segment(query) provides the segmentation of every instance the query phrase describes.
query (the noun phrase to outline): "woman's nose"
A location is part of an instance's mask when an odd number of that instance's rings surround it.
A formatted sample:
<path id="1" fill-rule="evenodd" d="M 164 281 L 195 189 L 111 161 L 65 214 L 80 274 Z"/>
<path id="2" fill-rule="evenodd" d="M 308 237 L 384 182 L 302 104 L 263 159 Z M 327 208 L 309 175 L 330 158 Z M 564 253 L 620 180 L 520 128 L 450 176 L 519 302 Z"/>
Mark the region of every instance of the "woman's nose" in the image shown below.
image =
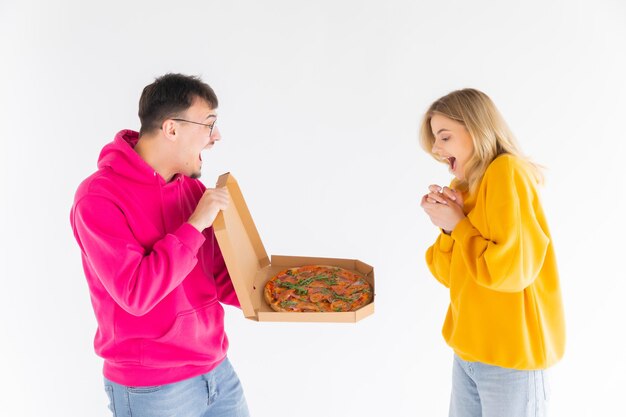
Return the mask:
<path id="1" fill-rule="evenodd" d="M 434 154 L 439 155 L 441 150 L 440 145 L 439 147 L 439 143 L 436 139 L 432 146 L 431 151 Z"/>

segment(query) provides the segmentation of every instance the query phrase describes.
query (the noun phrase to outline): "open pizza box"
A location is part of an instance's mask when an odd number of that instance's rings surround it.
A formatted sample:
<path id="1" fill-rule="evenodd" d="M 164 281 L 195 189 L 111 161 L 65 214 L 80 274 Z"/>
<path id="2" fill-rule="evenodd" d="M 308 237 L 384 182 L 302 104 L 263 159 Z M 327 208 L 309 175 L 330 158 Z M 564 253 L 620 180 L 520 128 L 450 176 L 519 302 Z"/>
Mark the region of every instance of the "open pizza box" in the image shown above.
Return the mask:
<path id="1" fill-rule="evenodd" d="M 277 322 L 356 322 L 374 313 L 374 301 L 353 312 L 276 312 L 266 302 L 263 295 L 265 283 L 277 273 L 287 268 L 308 265 L 327 265 L 339 267 L 361 273 L 370 284 L 375 291 L 373 267 L 359 260 L 347 259 L 273 255 L 269 259 L 237 182 L 229 172 L 220 176 L 217 183 L 218 187 L 227 186 L 231 200 L 228 208 L 219 213 L 213 224 L 214 231 L 245 317 L 251 320 Z"/>

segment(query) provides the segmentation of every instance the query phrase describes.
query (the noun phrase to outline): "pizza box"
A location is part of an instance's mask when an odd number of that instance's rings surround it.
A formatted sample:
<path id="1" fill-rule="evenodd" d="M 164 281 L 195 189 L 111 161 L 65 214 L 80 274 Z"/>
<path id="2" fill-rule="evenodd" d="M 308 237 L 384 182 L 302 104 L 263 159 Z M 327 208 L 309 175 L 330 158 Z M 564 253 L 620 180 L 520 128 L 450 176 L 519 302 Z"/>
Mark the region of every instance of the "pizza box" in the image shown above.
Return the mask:
<path id="1" fill-rule="evenodd" d="M 237 182 L 229 172 L 219 176 L 217 187 L 227 186 L 230 196 L 229 207 L 219 213 L 213 224 L 214 231 L 245 317 L 252 320 L 274 322 L 356 322 L 374 313 L 374 301 L 353 312 L 276 312 L 266 302 L 263 295 L 265 283 L 276 274 L 285 268 L 307 265 L 331 265 L 358 272 L 374 287 L 374 274 L 373 267 L 359 260 L 348 259 L 276 255 L 268 256 Z"/>

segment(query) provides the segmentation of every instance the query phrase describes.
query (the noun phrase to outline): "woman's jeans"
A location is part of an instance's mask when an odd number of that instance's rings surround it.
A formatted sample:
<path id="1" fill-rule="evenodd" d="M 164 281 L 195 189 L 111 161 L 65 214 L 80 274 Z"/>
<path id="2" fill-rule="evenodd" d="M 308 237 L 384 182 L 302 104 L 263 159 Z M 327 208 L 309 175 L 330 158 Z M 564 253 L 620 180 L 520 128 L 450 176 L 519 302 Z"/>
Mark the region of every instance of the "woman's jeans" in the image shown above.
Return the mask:
<path id="1" fill-rule="evenodd" d="M 228 359 L 225 358 L 222 363 L 209 373 L 175 383 L 157 386 L 141 387 L 128 387 L 112 382 L 105 378 L 104 385 L 110 401 L 109 408 L 112 412 L 114 417 L 242 417 L 249 417 L 248 409 L 241 384 Z"/>
<path id="2" fill-rule="evenodd" d="M 546 417 L 549 394 L 549 387 L 545 370 L 527 371 L 503 368 L 489 365 L 478 362 L 469 362 L 462 359 L 455 354 L 454 358 L 451 401 L 449 413 L 449 417 Z"/>

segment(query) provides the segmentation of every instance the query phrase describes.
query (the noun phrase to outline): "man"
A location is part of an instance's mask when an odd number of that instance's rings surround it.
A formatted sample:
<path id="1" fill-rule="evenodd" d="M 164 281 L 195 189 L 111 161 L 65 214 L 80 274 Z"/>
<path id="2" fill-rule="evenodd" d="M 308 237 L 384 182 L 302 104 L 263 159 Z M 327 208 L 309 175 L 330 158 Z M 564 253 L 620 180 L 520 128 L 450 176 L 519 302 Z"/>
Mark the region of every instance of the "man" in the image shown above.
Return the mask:
<path id="1" fill-rule="evenodd" d="M 198 78 L 177 74 L 166 74 L 144 88 L 139 104 L 140 133 L 124 129 L 101 151 L 97 171 L 82 182 L 77 190 L 70 218 L 75 237 L 81 249 L 83 264 L 98 325 L 94 342 L 96 353 L 104 359 L 104 383 L 113 416 L 249 416 L 240 381 L 226 357 L 228 340 L 224 332 L 222 303 L 240 306 L 211 226 L 219 211 L 227 208 L 229 197 L 226 189 L 206 189 L 199 180 L 202 162 L 201 151 L 212 147 L 221 137 L 216 124 L 218 99 L 212 89 Z"/>

